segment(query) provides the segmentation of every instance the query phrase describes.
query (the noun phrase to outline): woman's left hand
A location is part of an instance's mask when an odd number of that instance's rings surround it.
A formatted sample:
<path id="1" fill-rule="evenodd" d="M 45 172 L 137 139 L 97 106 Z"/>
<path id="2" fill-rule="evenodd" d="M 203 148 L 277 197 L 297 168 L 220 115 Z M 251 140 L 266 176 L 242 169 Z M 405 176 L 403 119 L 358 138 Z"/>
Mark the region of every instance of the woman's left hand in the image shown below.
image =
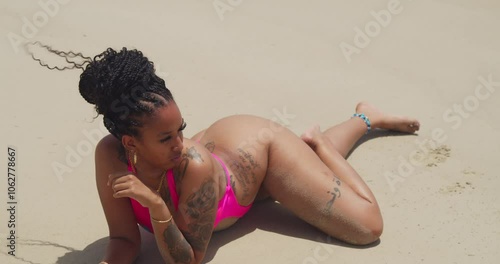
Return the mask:
<path id="1" fill-rule="evenodd" d="M 152 206 L 160 199 L 159 195 L 149 188 L 132 173 L 128 171 L 127 172 L 115 173 L 109 175 L 108 181 L 107 185 L 112 187 L 113 193 L 113 198 L 120 198 L 127 197 L 132 198 L 138 202 L 143 206 L 148 208 Z"/>

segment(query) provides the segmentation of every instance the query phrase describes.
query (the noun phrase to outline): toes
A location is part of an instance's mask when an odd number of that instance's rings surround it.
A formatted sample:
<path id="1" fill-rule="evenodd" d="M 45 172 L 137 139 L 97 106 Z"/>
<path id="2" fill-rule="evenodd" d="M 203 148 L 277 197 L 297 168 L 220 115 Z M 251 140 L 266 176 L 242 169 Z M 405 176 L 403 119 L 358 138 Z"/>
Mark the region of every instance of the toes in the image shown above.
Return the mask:
<path id="1" fill-rule="evenodd" d="M 408 125 L 409 131 L 410 132 L 412 133 L 418 131 L 420 127 L 420 125 L 418 121 L 415 121 L 413 122 Z"/>
<path id="2" fill-rule="evenodd" d="M 418 121 L 414 121 L 410 126 L 416 130 L 419 130 L 420 126 L 420 123 Z"/>

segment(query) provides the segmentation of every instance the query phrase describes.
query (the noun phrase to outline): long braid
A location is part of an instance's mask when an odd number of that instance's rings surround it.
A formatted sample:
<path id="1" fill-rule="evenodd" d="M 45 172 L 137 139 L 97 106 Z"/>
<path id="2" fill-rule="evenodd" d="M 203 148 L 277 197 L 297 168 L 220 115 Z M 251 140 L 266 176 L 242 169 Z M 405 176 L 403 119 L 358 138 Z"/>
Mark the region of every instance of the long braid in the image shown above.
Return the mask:
<path id="1" fill-rule="evenodd" d="M 25 45 L 26 49 L 28 53 L 30 53 L 32 58 L 36 61 L 42 66 L 47 68 L 51 70 L 55 69 L 61 71 L 69 69 L 73 69 L 77 68 L 83 70 L 86 64 L 90 63 L 92 59 L 89 57 L 85 56 L 81 53 L 76 53 L 72 51 L 67 52 L 56 50 L 49 46 L 43 44 L 38 41 L 30 42 Z M 58 66 L 51 66 L 45 63 L 39 58 L 35 57 L 34 53 L 29 50 L 28 45 L 33 45 L 33 46 L 37 45 L 46 49 L 51 53 L 55 54 L 65 59 L 71 66 L 65 66 L 61 68 Z M 80 63 L 73 62 L 75 61 L 70 61 L 70 58 L 79 58 L 84 61 Z"/>

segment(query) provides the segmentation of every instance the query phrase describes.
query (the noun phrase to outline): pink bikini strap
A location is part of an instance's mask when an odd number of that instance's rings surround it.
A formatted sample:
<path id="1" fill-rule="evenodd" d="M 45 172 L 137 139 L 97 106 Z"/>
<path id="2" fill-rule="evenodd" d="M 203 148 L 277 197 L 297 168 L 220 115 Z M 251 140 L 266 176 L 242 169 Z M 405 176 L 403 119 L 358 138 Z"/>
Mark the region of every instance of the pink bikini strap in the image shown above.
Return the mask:
<path id="1" fill-rule="evenodd" d="M 171 194 L 172 201 L 175 207 L 176 211 L 178 210 L 178 206 L 179 200 L 178 195 L 176 191 L 176 187 L 174 179 L 173 170 L 171 169 L 167 171 L 167 177 L 168 187 L 170 191 L 170 196 Z"/>

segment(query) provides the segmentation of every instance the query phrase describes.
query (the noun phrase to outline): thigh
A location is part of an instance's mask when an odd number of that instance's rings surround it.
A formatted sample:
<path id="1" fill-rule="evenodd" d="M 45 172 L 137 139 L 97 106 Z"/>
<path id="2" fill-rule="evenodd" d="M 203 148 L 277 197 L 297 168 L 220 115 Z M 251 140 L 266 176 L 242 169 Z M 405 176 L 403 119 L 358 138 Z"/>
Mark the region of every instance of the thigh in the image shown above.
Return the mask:
<path id="1" fill-rule="evenodd" d="M 271 144 L 269 151 L 269 162 L 268 171 L 263 183 L 264 187 L 274 199 L 302 219 L 330 235 L 348 242 L 356 242 L 358 234 L 369 232 L 369 230 L 364 230 L 366 219 L 370 214 L 371 208 L 366 201 L 355 193 L 350 187 L 339 180 L 334 174 L 321 160 L 312 149 L 293 133 L 287 130 Z"/>

